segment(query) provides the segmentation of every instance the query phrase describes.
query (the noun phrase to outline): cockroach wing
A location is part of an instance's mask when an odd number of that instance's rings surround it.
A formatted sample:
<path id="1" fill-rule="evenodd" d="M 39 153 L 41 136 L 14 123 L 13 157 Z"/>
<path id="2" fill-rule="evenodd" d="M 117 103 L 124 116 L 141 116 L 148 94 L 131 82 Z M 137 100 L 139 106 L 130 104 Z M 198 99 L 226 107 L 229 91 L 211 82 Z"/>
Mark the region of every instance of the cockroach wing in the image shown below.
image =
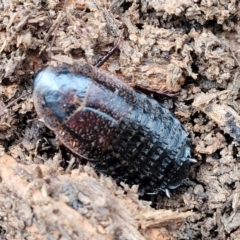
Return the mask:
<path id="1" fill-rule="evenodd" d="M 72 72 L 66 67 L 61 67 L 56 68 L 48 67 L 39 71 L 34 80 L 34 90 L 33 97 L 36 110 L 47 126 L 55 132 L 57 136 L 67 147 L 78 155 L 89 160 L 95 161 L 100 158 L 108 148 L 111 140 L 115 134 L 120 119 L 124 117 L 127 113 L 131 111 L 136 100 L 134 95 L 134 91 L 125 84 L 120 81 L 113 78 L 111 81 L 101 84 L 81 72 Z"/>

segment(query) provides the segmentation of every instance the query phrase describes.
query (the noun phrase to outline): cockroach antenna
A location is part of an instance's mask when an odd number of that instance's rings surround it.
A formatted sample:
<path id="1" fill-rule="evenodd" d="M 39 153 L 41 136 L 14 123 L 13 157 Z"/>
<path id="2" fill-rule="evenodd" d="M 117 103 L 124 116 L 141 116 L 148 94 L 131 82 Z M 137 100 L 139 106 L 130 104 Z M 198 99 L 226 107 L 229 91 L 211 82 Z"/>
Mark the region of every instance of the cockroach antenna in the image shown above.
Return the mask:
<path id="1" fill-rule="evenodd" d="M 94 66 L 98 68 L 102 66 L 115 52 L 119 47 L 120 43 L 122 39 L 123 34 L 123 30 L 122 30 L 117 40 L 118 41 L 115 41 L 114 45 L 102 59 L 99 59 L 101 60 L 94 65 Z"/>

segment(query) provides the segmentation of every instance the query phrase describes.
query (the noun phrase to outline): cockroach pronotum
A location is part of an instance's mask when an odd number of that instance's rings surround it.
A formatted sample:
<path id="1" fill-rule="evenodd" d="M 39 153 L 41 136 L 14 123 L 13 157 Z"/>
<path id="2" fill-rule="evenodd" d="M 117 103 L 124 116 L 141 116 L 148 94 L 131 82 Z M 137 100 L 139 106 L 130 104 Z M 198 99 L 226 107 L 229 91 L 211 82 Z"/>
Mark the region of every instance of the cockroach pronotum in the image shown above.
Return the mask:
<path id="1" fill-rule="evenodd" d="M 164 190 L 169 197 L 169 190 L 178 187 L 187 176 L 191 162 L 195 162 L 190 153 L 190 143 L 186 133 L 179 121 L 171 112 L 156 101 L 142 93 L 137 92 L 125 83 L 109 73 L 89 64 L 74 60 L 72 65 L 63 64 L 59 66 L 49 66 L 40 70 L 35 77 L 33 98 L 36 111 L 44 121 L 47 127 L 54 131 L 57 137 L 66 147 L 79 156 L 89 161 L 94 168 L 99 172 L 114 178 L 118 183 L 122 181 L 130 185 L 139 184 L 139 195 L 150 194 L 157 194 Z"/>

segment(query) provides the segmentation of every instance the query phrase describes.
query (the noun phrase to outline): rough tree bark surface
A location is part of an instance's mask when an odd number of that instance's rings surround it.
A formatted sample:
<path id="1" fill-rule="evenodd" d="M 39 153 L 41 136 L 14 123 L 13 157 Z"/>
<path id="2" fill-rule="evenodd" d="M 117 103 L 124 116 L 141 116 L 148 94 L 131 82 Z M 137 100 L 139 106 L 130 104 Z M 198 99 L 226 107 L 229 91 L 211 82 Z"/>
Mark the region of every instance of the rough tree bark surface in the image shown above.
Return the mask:
<path id="1" fill-rule="evenodd" d="M 240 3 L 236 0 L 181 0 L 70 0 L 66 1 L 52 0 L 41 1 L 35 0 L 1 0 L 0 5 L 0 127 L 0 174 L 1 178 L 0 199 L 0 239 L 159 239 L 240 239 L 239 207 L 240 169 L 240 117 L 239 97 L 240 81 L 240 48 L 239 44 L 240 30 Z M 147 199 L 153 201 L 152 209 L 148 202 L 138 200 L 137 187 L 116 186 L 110 178 L 99 176 L 88 166 L 82 166 L 80 158 L 66 162 L 62 159 L 54 133 L 47 129 L 34 110 L 31 94 L 33 77 L 36 72 L 51 60 L 81 59 L 93 65 L 105 55 L 122 32 L 123 37 L 118 50 L 102 67 L 131 85 L 148 91 L 174 113 L 184 126 L 188 133 L 192 143 L 192 156 L 199 161 L 192 166 L 187 184 L 173 191 L 170 200 L 164 194 Z M 176 98 L 160 98 L 156 93 L 163 91 L 173 92 L 180 91 Z"/>

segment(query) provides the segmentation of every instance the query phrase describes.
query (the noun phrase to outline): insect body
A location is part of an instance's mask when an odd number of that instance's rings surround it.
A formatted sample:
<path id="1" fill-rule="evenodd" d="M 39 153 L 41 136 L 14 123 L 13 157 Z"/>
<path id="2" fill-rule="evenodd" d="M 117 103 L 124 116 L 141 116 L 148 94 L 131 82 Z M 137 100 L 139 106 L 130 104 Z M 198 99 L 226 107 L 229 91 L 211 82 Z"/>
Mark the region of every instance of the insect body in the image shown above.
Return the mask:
<path id="1" fill-rule="evenodd" d="M 129 86 L 110 74 L 89 64 L 76 64 L 70 66 L 48 67 L 41 70 L 36 76 L 34 82 L 34 102 L 37 113 L 44 119 L 46 125 L 55 132 L 60 141 L 74 153 L 90 161 L 96 170 L 104 174 L 112 176 L 117 182 L 123 181 L 131 185 L 139 183 L 139 194 L 156 194 L 163 190 L 173 189 L 179 186 L 187 176 L 190 164 L 192 160 L 190 156 L 190 144 L 185 131 L 178 120 L 166 109 L 156 101 L 141 93 L 136 92 Z"/>

